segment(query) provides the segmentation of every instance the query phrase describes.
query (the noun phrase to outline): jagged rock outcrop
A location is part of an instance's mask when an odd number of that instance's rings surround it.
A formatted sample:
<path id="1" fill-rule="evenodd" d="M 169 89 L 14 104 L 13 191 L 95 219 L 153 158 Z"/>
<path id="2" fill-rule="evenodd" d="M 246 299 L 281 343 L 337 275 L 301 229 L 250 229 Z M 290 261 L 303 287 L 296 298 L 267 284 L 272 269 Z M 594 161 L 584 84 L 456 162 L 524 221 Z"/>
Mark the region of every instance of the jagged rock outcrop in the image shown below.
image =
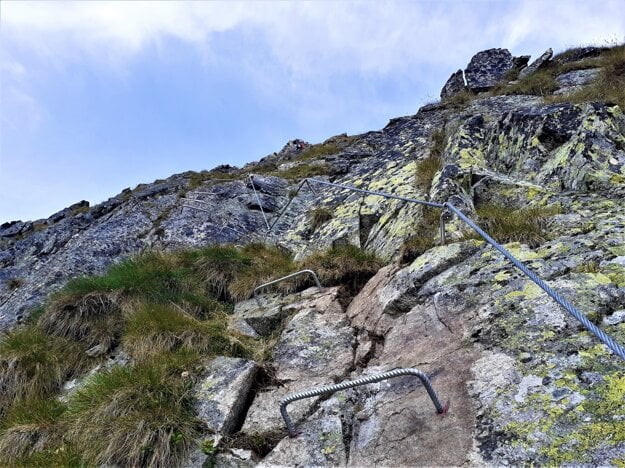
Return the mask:
<path id="1" fill-rule="evenodd" d="M 518 79 L 522 79 L 531 74 L 535 72 L 545 65 L 553 56 L 553 52 L 551 48 L 548 48 L 544 53 L 528 66 L 524 68 L 519 72 Z"/>
<path id="2" fill-rule="evenodd" d="M 616 465 L 625 457 L 625 380 L 621 363 L 609 350 L 486 243 L 471 236 L 463 223 L 446 214 L 447 245 L 438 245 L 438 213 L 433 216 L 415 204 L 319 185 L 303 186 L 282 218 L 277 219 L 304 175 L 360 188 L 437 202 L 451 201 L 474 219 L 482 208 L 495 205 L 511 212 L 524 207 L 549 211 L 531 242 L 513 231 L 504 246 L 621 343 L 625 345 L 625 209 L 620 201 L 625 194 L 625 114 L 614 103 L 551 103 L 538 95 L 478 95 L 464 105 L 428 104 L 415 115 L 393 119 L 384 129 L 352 137 L 339 136 L 300 159 L 308 145 L 297 141 L 243 171 L 226 167 L 212 173 L 183 174 L 121 194 L 96 207 L 73 206 L 44 221 L 4 223 L 0 230 L 0 328 L 12 327 L 33 306 L 72 277 L 100 272 L 111 263 L 146 248 L 170 249 L 214 243 L 245 243 L 266 238 L 302 258 L 332 246 L 350 243 L 375 252 L 388 263 L 352 298 L 340 288 L 314 288 L 287 295 L 267 294 L 235 305 L 228 325 L 242 336 L 273 344 L 271 357 L 260 371 L 252 360 L 221 358 L 205 364 L 205 381 L 200 383 L 206 437 L 216 435 L 214 444 L 194 453 L 188 464 L 195 467 L 210 458 L 220 466 L 274 466 L 278 465 L 363 466 L 574 464 Z M 289 439 L 278 406 L 285 395 L 399 367 L 416 367 L 426 372 L 443 400 L 450 403 L 448 414 L 438 416 L 420 382 L 408 376 L 292 403 L 288 411 L 301 434 Z M 480 93 L 500 82 L 511 69 L 526 66 L 528 57 L 514 58 L 506 49 L 492 49 L 475 55 L 465 73 L 469 88 Z M 399 264 L 401 244 L 425 224 L 431 227 L 431 243 L 415 259 Z M 590 84 L 600 71 L 594 66 L 557 75 L 563 93 Z M 554 57 L 549 66 L 598 57 L 603 49 L 589 48 Z M 429 184 L 417 184 L 417 173 L 434 154 L 440 160 Z M 465 88 L 461 71 L 445 85 L 446 97 Z M 310 209 L 324 207 L 330 215 L 312 224 Z M 274 226 L 269 234 L 260 207 Z"/>
<path id="3" fill-rule="evenodd" d="M 472 57 L 464 73 L 468 88 L 475 92 L 485 91 L 495 86 L 498 82 L 502 80 L 506 73 L 512 70 L 519 62 L 514 60 L 514 58 L 507 49 L 496 48 L 483 51 L 476 54 Z"/>
<path id="4" fill-rule="evenodd" d="M 450 97 L 466 89 L 464 78 L 464 74 L 462 70 L 459 70 L 452 74 L 443 87 L 440 94 L 441 99 L 445 99 Z"/>

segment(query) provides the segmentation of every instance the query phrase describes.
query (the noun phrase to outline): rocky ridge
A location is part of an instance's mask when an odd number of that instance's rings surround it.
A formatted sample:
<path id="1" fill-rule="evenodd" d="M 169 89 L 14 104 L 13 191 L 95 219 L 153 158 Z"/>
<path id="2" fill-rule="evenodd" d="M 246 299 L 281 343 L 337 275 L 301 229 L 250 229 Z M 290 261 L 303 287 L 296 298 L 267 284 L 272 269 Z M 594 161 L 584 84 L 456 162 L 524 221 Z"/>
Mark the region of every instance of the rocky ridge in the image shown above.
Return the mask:
<path id="1" fill-rule="evenodd" d="M 252 336 L 277 336 L 268 379 L 263 380 L 254 361 L 219 357 L 205 363 L 205 373 L 197 388 L 199 411 L 215 448 L 209 457 L 199 449 L 188 460 L 195 467 L 211 459 L 219 466 L 332 465 L 498 465 L 534 463 L 619 465 L 625 458 L 625 376 L 622 363 L 563 310 L 482 241 L 468 237 L 464 225 L 454 218 L 447 221 L 448 245 L 431 247 L 408 264 L 397 263 L 402 244 L 427 215 L 416 205 L 330 188 L 303 189 L 268 237 L 260 204 L 272 223 L 298 184 L 291 174 L 307 174 L 346 185 L 439 202 L 451 200 L 473 218 L 481 205 L 560 207 L 546 222 L 544 239 L 534 245 L 511 241 L 505 246 L 622 344 L 625 340 L 625 209 L 620 201 L 625 192 L 625 116 L 621 107 L 607 103 L 552 103 L 537 95 L 478 95 L 461 107 L 445 101 L 423 107 L 415 115 L 393 119 L 384 129 L 351 137 L 339 136 L 325 142 L 316 153 L 304 142 L 289 143 L 282 151 L 239 170 L 224 167 L 202 174 L 188 173 L 126 191 L 93 208 L 82 201 L 44 220 L 0 225 L 0 329 L 13 328 L 32 308 L 72 277 L 100 273 L 114 261 L 145 249 L 172 249 L 216 243 L 244 243 L 267 238 L 303 258 L 331 246 L 350 243 L 373 251 L 389 261 L 347 305 L 334 288 L 312 289 L 286 296 L 265 296 L 260 308 L 253 302 L 236 304 L 231 325 Z M 434 387 L 451 406 L 448 415 L 436 415 L 423 388 L 413 378 L 403 377 L 293 404 L 289 409 L 301 435 L 289 439 L 278 411 L 279 400 L 289 393 L 398 367 L 416 367 L 430 374 Z M 477 53 L 464 73 L 471 92 L 486 92 L 505 79 L 509 70 L 524 68 L 529 58 L 518 59 L 502 48 Z M 434 154 L 433 133 L 444 133 L 441 163 L 428 188 L 415 183 L 420 163 Z M 563 95 L 591 83 L 599 70 L 583 69 L 566 72 L 556 78 Z M 545 56 L 525 69 L 527 77 L 551 61 L 579 61 L 601 54 L 600 49 L 583 49 L 564 58 Z M 307 212 L 318 205 L 329 207 L 332 216 L 313 229 Z M 445 98 L 467 90 L 457 71 L 445 86 Z"/>

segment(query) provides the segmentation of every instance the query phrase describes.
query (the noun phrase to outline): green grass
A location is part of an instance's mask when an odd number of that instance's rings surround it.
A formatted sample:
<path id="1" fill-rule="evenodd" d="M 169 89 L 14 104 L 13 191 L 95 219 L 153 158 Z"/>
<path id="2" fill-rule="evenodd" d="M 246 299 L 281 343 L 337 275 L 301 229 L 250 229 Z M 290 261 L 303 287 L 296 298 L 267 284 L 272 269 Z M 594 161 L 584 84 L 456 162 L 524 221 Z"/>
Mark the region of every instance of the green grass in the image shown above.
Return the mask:
<path id="1" fill-rule="evenodd" d="M 625 45 L 621 45 L 613 48 L 603 53 L 598 60 L 593 61 L 602 68 L 599 75 L 594 82 L 568 95 L 554 97 L 553 102 L 569 102 L 573 103 L 596 102 L 618 105 L 621 109 L 625 109 Z"/>
<path id="2" fill-rule="evenodd" d="M 65 405 L 53 398 L 31 398 L 13 405 L 0 427 L 0 463 L 10 465 L 29 465 L 28 461 L 35 453 L 51 447 L 58 447 L 61 441 L 63 429 L 62 424 L 62 417 L 66 409 Z"/>
<path id="3" fill-rule="evenodd" d="M 301 153 L 298 157 L 298 159 L 303 160 L 308 160 L 321 158 L 326 156 L 335 154 L 340 151 L 340 147 L 335 143 L 324 143 L 322 144 L 313 145 Z"/>
<path id="4" fill-rule="evenodd" d="M 545 96 L 550 95 L 559 88 L 553 69 L 541 69 L 523 78 L 516 83 L 509 85 L 502 83 L 491 91 L 492 95 L 532 95 Z"/>
<path id="5" fill-rule="evenodd" d="M 102 345 L 108 350 L 117 344 L 122 330 L 122 317 L 121 308 L 115 293 L 105 293 L 93 292 L 82 295 L 76 294 L 59 294 L 45 309 L 37 322 L 40 328 L 47 334 L 71 339 L 75 341 L 81 341 L 87 348 L 98 344 Z"/>
<path id="6" fill-rule="evenodd" d="M 543 207 L 530 207 L 515 209 L 502 205 L 491 204 L 476 208 L 480 226 L 496 240 L 501 243 L 516 242 L 524 243 L 532 247 L 536 247 L 548 240 L 548 234 L 545 229 L 546 223 L 551 216 L 561 213 L 561 208 L 557 206 Z"/>
<path id="7" fill-rule="evenodd" d="M 149 252 L 133 257 L 113 266 L 102 276 L 78 278 L 70 281 L 62 291 L 53 300 L 57 302 L 63 302 L 68 296 L 71 303 L 74 298 L 84 296 L 90 293 L 115 293 L 121 296 L 120 301 L 125 302 L 133 300 L 161 303 L 176 302 L 189 307 L 184 307 L 194 310 L 197 315 L 202 316 L 208 315 L 214 309 L 220 307 L 217 301 L 208 295 L 205 286 L 194 270 L 194 266 L 185 255 L 168 254 L 161 252 Z"/>
<path id="8" fill-rule="evenodd" d="M 351 294 L 357 293 L 372 276 L 383 266 L 383 262 L 372 253 L 364 250 L 352 245 L 343 245 L 329 249 L 328 251 L 314 254 L 307 258 L 302 262 L 301 267 L 311 269 L 316 272 L 324 286 L 343 285 L 347 287 Z"/>
<path id="9" fill-rule="evenodd" d="M 244 357 L 248 357 L 252 354 L 241 342 L 230 335 L 227 329 L 227 316 L 217 316 L 202 322 L 173 305 L 145 304 L 135 309 L 134 313 L 129 317 L 124 334 L 123 347 L 133 358 L 141 360 L 162 352 L 183 350 L 188 352 L 195 351 L 205 356 L 226 355 Z"/>
<path id="10" fill-rule="evenodd" d="M 68 412 L 68 435 L 87 464 L 129 466 L 172 466 L 180 464 L 198 436 L 198 424 L 195 418 L 192 381 L 178 378 L 181 371 L 193 371 L 198 355 L 184 354 L 157 354 L 150 360 L 128 367 L 116 367 L 94 375 L 70 398 Z"/>
<path id="11" fill-rule="evenodd" d="M 295 180 L 329 174 L 330 170 L 329 166 L 325 164 L 300 164 L 281 171 L 276 171 L 272 173 L 272 175 L 291 180 Z"/>
<path id="12" fill-rule="evenodd" d="M 331 219 L 332 219 L 332 212 L 328 208 L 322 207 L 318 207 L 320 208 L 315 208 L 310 211 L 309 216 L 309 220 L 310 226 L 313 232 L 315 231 L 325 223 Z"/>
<path id="13" fill-rule="evenodd" d="M 256 243 L 239 248 L 232 246 L 211 246 L 201 250 L 196 261 L 197 271 L 204 279 L 212 292 L 227 300 L 236 301 L 248 299 L 252 294 L 255 287 L 277 277 L 296 271 L 291 255 L 287 252 L 278 248 Z M 277 286 L 283 292 L 292 292 L 296 286 L 296 282 L 284 282 Z"/>
<path id="14" fill-rule="evenodd" d="M 47 335 L 33 325 L 11 331 L 0 339 L 0 390 L 0 418 L 16 402 L 31 398 L 44 398 L 58 390 L 66 380 L 84 371 L 89 361 L 84 353 L 84 349 L 77 343 L 67 339 Z"/>
<path id="15" fill-rule="evenodd" d="M 108 465 L 131 466 L 167 466 L 179 464 L 191 447 L 195 446 L 201 429 L 195 419 L 192 390 L 200 361 L 218 355 L 254 358 L 260 362 L 271 354 L 272 340 L 254 340 L 229 331 L 227 311 L 234 301 L 250 297 L 255 286 L 305 267 L 315 268 L 326 286 L 344 284 L 352 291 L 359 289 L 383 264 L 375 256 L 352 246 L 342 246 L 314 255 L 303 263 L 295 263 L 290 253 L 278 248 L 257 243 L 244 246 L 209 246 L 201 249 L 164 253 L 147 252 L 114 265 L 102 276 L 74 280 L 48 301 L 26 325 L 3 336 L 0 347 L 0 464 L 35 466 L 57 465 L 61 466 Z M 88 377 L 69 398 L 67 405 L 59 403 L 55 396 L 67 380 L 82 376 L 101 360 L 87 357 L 85 351 L 96 344 L 109 348 L 119 346 L 131 356 L 133 364 L 98 371 Z M 308 278 L 298 278 L 275 288 L 286 294 L 311 282 Z M 197 304 L 198 297 L 207 297 L 200 313 Z"/>
<path id="16" fill-rule="evenodd" d="M 597 57 L 590 57 L 579 61 L 561 64 L 552 61 L 536 72 L 511 85 L 503 82 L 498 85 L 491 91 L 490 95 L 507 95 L 520 94 L 535 95 L 547 97 L 547 102 L 555 103 L 568 102 L 576 104 L 590 102 L 601 102 L 618 105 L 625 110 L 625 45 L 618 45 L 604 51 Z M 571 94 L 566 95 L 552 96 L 553 92 L 559 88 L 556 77 L 568 71 L 600 67 L 601 70 L 598 77 L 590 84 Z M 559 55 L 573 54 L 574 48 Z"/>

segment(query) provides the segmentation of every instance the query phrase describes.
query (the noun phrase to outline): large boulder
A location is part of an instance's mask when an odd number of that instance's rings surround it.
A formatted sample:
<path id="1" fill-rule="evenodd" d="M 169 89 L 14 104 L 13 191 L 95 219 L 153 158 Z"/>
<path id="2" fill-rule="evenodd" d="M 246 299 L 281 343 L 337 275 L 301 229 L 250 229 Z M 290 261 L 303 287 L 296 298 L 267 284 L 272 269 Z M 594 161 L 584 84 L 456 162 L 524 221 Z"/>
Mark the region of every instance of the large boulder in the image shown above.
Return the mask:
<path id="1" fill-rule="evenodd" d="M 510 52 L 506 49 L 494 48 L 477 53 L 471 59 L 465 71 L 465 78 L 470 89 L 475 92 L 487 91 L 493 87 L 502 80 L 506 73 L 514 68 L 514 58 Z"/>

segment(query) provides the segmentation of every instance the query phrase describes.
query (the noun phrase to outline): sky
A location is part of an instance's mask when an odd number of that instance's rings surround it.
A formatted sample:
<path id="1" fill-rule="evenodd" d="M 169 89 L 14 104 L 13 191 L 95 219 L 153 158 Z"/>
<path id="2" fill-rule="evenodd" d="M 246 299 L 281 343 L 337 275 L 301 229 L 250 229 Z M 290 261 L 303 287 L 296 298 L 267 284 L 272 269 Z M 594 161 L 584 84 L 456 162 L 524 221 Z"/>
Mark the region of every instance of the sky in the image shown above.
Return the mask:
<path id="1" fill-rule="evenodd" d="M 0 4 L 0 222 L 43 218 L 81 199 L 96 204 L 130 187 L 184 171 L 210 169 L 220 164 L 241 165 L 280 150 L 289 139 L 300 138 L 315 143 L 340 133 L 354 134 L 383 128 L 391 117 L 414 114 L 421 105 L 437 100 L 441 88 L 451 73 L 465 66 L 475 52 L 494 47 L 508 48 L 513 54 L 538 56 L 550 46 L 556 53 L 572 46 L 623 42 L 625 38 L 625 1 L 406 1 L 320 1 L 178 2 L 118 1 L 37 2 L 2 0 Z"/>

